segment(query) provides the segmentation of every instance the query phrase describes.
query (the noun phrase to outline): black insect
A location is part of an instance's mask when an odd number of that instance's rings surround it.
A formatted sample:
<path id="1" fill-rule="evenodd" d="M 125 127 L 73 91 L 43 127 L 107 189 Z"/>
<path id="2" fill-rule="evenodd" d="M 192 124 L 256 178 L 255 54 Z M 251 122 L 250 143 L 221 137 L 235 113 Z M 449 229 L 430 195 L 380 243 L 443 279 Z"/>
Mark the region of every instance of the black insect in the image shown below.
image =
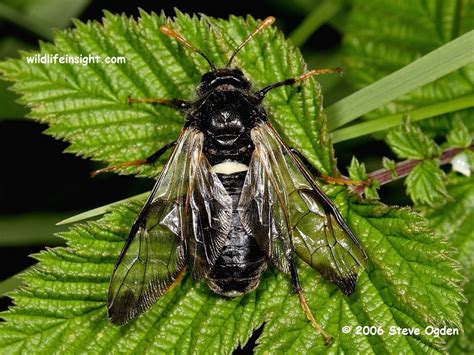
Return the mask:
<path id="1" fill-rule="evenodd" d="M 203 278 L 215 293 L 228 297 L 240 296 L 253 290 L 258 286 L 262 274 L 270 263 L 282 272 L 290 274 L 293 287 L 310 322 L 329 342 L 330 338 L 316 322 L 307 305 L 301 288 L 295 263 L 295 255 L 299 257 L 335 284 L 348 296 L 355 289 L 357 267 L 365 262 L 366 256 L 359 243 L 333 204 L 317 185 L 304 158 L 285 144 L 269 122 L 262 101 L 269 91 L 280 86 L 291 85 L 310 76 L 339 70 L 314 70 L 295 78 L 278 82 L 256 91 L 240 69 L 229 66 L 237 53 L 254 35 L 275 21 L 272 16 L 260 23 L 253 33 L 237 48 L 224 68 L 217 69 L 206 56 L 169 27 L 162 26 L 161 31 L 198 53 L 210 64 L 212 70 L 204 74 L 197 90 L 197 101 L 191 102 L 174 99 L 129 99 L 129 102 L 159 103 L 177 108 L 185 114 L 186 122 L 178 139 L 164 147 L 147 159 L 119 165 L 124 166 L 152 163 L 169 148 L 174 148 L 148 198 L 132 227 L 127 241 L 120 255 L 111 278 L 108 299 L 108 314 L 112 323 L 123 324 L 138 316 L 167 291 L 186 266 L 196 279 Z"/>

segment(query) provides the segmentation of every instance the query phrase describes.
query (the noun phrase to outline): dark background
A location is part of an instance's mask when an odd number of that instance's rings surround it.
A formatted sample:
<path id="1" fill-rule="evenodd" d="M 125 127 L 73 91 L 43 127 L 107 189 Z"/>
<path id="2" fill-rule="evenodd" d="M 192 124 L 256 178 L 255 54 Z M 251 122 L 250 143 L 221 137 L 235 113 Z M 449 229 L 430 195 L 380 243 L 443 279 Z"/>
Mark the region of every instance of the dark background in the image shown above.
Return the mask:
<path id="1" fill-rule="evenodd" d="M 35 262 L 28 255 L 49 246 L 59 245 L 62 240 L 52 237 L 53 233 L 62 229 L 54 226 L 55 222 L 80 212 L 144 192 L 151 188 L 154 181 L 107 174 L 91 179 L 89 173 L 100 165 L 62 152 L 68 145 L 41 133 L 48 127 L 32 121 L 6 117 L 0 120 L 0 149 L 1 163 L 0 186 L 0 240 L 11 230 L 21 238 L 23 234 L 39 231 L 44 234 L 44 243 L 38 244 L 37 240 L 33 243 L 24 242 L 0 244 L 0 280 L 7 279 Z M 82 21 L 101 19 L 103 9 L 116 13 L 138 16 L 138 6 L 149 12 L 164 10 L 166 14 L 173 15 L 175 7 L 186 13 L 203 13 L 217 17 L 226 17 L 231 14 L 244 16 L 248 14 L 261 19 L 271 14 L 277 18 L 277 26 L 288 35 L 301 22 L 307 13 L 308 1 L 300 1 L 294 4 L 283 1 L 222 1 L 217 4 L 208 2 L 174 1 L 145 1 L 113 2 L 101 0 L 90 3 L 78 18 Z M 351 159 L 353 152 L 357 151 L 359 159 L 369 164 L 375 151 L 380 162 L 380 155 L 391 156 L 383 145 L 375 148 L 362 139 L 335 146 L 340 169 L 344 172 Z M 311 36 L 302 49 L 304 55 L 309 57 L 339 48 L 342 40 L 340 33 L 331 25 L 324 25 Z M 31 48 L 37 48 L 38 36 L 7 21 L 2 21 L 0 25 L 0 33 L 5 36 L 13 36 L 22 40 Z M 12 302 L 4 296 L 0 301 L 0 309 L 4 309 Z M 401 186 L 395 184 L 385 189 L 389 196 Z M 405 202 L 392 197 L 393 202 Z M 337 65 L 343 66 L 342 62 Z"/>

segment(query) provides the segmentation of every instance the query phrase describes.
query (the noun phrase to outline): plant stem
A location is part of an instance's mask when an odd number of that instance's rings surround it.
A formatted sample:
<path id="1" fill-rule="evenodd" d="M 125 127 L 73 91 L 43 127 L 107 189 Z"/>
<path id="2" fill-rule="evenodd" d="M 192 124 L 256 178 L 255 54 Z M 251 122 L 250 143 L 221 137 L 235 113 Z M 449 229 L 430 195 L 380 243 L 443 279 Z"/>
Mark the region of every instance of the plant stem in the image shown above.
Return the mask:
<path id="1" fill-rule="evenodd" d="M 472 54 L 474 51 L 474 30 L 467 33 L 440 47 L 393 73 L 362 89 L 350 95 L 325 109 L 329 128 L 332 131 L 375 109 L 380 107 L 412 91 L 470 63 L 474 61 Z"/>
<path id="2" fill-rule="evenodd" d="M 369 180 L 377 180 L 380 185 L 381 186 L 404 177 L 408 175 L 415 167 L 424 160 L 406 160 L 396 164 L 394 171 L 396 174 L 394 177 L 393 170 L 385 169 L 386 168 L 379 169 L 368 174 Z M 441 165 L 449 163 L 455 155 L 465 150 L 465 148 L 449 148 L 444 151 L 439 158 L 439 164 Z M 360 184 L 360 185 L 352 187 L 352 191 L 353 191 L 359 194 L 363 194 L 366 184 Z M 474 151 L 474 143 L 468 148 Z"/>
<path id="3" fill-rule="evenodd" d="M 332 133 L 333 142 L 336 143 L 344 141 L 391 128 L 400 124 L 405 116 L 408 116 L 412 122 L 417 121 L 468 108 L 474 107 L 474 94 L 473 94 L 453 99 L 414 109 L 410 111 L 398 113 L 367 121 L 337 130 Z"/>
<path id="4" fill-rule="evenodd" d="M 335 15 L 339 12 L 343 4 L 341 0 L 324 0 L 310 12 L 296 29 L 290 34 L 289 38 L 291 39 L 295 46 L 299 47 L 303 45 L 312 34 L 322 25 L 331 19 Z"/>

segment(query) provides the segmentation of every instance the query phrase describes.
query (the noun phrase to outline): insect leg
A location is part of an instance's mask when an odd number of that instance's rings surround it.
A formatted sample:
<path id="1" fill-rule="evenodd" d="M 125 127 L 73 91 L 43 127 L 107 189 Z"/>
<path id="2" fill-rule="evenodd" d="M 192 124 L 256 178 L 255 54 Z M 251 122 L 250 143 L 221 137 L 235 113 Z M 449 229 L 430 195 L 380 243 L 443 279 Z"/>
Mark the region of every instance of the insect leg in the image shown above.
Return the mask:
<path id="1" fill-rule="evenodd" d="M 340 176 L 342 177 L 336 177 L 328 176 L 320 173 L 316 176 L 319 178 L 330 184 L 342 185 L 349 186 L 363 186 L 370 185 L 370 180 L 353 180 L 346 177 Z"/>
<path id="2" fill-rule="evenodd" d="M 187 109 L 190 105 L 190 103 L 186 101 L 178 99 L 174 99 L 152 98 L 133 98 L 129 97 L 127 98 L 127 102 L 128 104 L 137 103 L 144 103 L 159 104 L 168 106 L 179 109 Z"/>
<path id="3" fill-rule="evenodd" d="M 342 73 L 342 68 L 338 67 L 333 69 L 314 69 L 297 77 L 291 78 L 266 86 L 255 94 L 262 100 L 269 91 L 276 88 L 283 86 L 292 85 L 299 81 L 303 81 L 310 77 L 323 74 L 338 73 Z"/>
<path id="4" fill-rule="evenodd" d="M 300 284 L 296 266 L 293 257 L 290 257 L 289 264 L 290 262 L 290 269 L 292 284 L 294 292 L 298 294 L 300 305 L 305 315 L 310 322 L 312 327 L 323 337 L 325 345 L 329 345 L 332 341 L 333 338 L 323 330 L 322 326 L 316 321 L 307 303 L 302 289 Z"/>
<path id="5" fill-rule="evenodd" d="M 177 141 L 174 141 L 167 144 L 151 155 L 145 159 L 142 159 L 118 164 L 104 168 L 91 172 L 91 176 L 93 177 L 101 173 L 108 172 L 116 170 L 120 168 L 132 166 L 149 165 L 153 164 L 157 160 L 169 149 L 176 145 Z"/>
<path id="6" fill-rule="evenodd" d="M 151 155 L 145 159 L 146 163 L 144 164 L 154 164 L 167 150 L 176 146 L 177 142 L 176 140 L 167 144 Z"/>

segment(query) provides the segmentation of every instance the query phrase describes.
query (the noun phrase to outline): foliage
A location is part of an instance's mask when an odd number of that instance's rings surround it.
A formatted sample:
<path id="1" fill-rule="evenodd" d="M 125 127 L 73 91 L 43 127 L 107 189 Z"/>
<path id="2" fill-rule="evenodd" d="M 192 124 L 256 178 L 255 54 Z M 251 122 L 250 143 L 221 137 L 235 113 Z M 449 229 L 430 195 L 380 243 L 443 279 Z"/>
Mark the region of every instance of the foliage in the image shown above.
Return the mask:
<path id="1" fill-rule="evenodd" d="M 407 192 L 415 203 L 420 204 L 428 204 L 433 205 L 438 201 L 449 198 L 444 183 L 444 173 L 439 166 L 439 157 L 442 151 L 440 147 L 430 138 L 423 134 L 420 128 L 412 126 L 409 122 L 405 122 L 398 129 L 390 131 L 386 138 L 387 142 L 391 148 L 397 155 L 400 158 L 421 160 L 408 175 L 405 182 L 407 187 Z"/>
<path id="2" fill-rule="evenodd" d="M 299 266 L 303 287 L 315 316 L 336 339 L 332 347 L 327 348 L 305 319 L 291 290 L 288 277 L 272 269 L 266 273 L 257 291 L 236 299 L 223 299 L 211 293 L 203 282 L 196 282 L 187 276 L 140 318 L 121 328 L 110 325 L 105 314 L 106 289 L 113 266 L 143 199 L 114 206 L 112 212 L 96 222 L 78 224 L 62 235 L 69 246 L 46 251 L 36 256 L 40 263 L 23 277 L 27 285 L 12 293 L 16 306 L 2 315 L 8 321 L 0 325 L 0 350 L 11 354 L 32 349 L 41 352 L 71 352 L 83 351 L 116 352 L 157 351 L 230 353 L 239 343 L 244 345 L 254 329 L 266 323 L 256 352 L 349 352 L 355 348 L 364 353 L 397 352 L 435 352 L 444 350 L 444 339 L 423 334 L 419 336 L 386 335 L 362 336 L 355 333 L 356 326 L 377 326 L 387 332 L 390 326 L 424 328 L 428 325 L 461 326 L 461 277 L 453 248 L 430 228 L 425 219 L 407 208 L 388 207 L 379 202 L 358 199 L 339 186 L 327 191 L 369 255 L 369 269 L 361 273 L 355 295 L 347 297 L 300 261 Z M 159 33 L 161 23 L 170 23 L 192 43 L 206 53 L 217 66 L 225 64 L 232 51 L 256 25 L 255 19 L 232 17 L 227 21 L 204 17 L 190 17 L 179 13 L 173 23 L 165 17 L 142 12 L 139 21 L 106 13 L 103 24 L 75 22 L 76 29 L 56 33 L 55 43 L 41 43 L 41 54 L 97 54 L 104 57 L 126 55 L 127 63 L 114 65 L 91 64 L 87 66 L 27 64 L 25 58 L 37 52 L 22 53 L 22 59 L 0 62 L 0 70 L 6 79 L 14 82 L 13 89 L 22 95 L 21 101 L 31 109 L 30 117 L 49 124 L 48 134 L 70 142 L 69 152 L 110 164 L 144 158 L 178 136 L 184 118 L 168 107 L 144 105 L 127 105 L 127 97 L 157 97 L 190 99 L 202 73 L 209 70 L 204 60 Z M 265 104 L 273 122 L 288 144 L 299 149 L 321 173 L 329 175 L 337 174 L 318 83 L 311 78 L 298 88 L 281 88 L 270 93 Z M 258 87 L 299 74 L 306 69 L 300 53 L 274 28 L 257 35 L 238 55 L 235 62 Z M 122 169 L 121 173 L 154 177 L 159 170 L 159 166 L 144 168 L 129 167 Z M 439 152 L 427 137 L 424 146 L 409 147 L 434 160 Z M 364 180 L 367 174 L 364 167 L 355 160 L 351 170 L 353 177 Z M 451 141 L 465 143 L 465 137 L 452 136 Z M 353 329 L 347 335 L 340 330 L 347 325 Z M 401 134 L 418 134 L 416 129 Z M 398 141 L 397 147 L 407 148 Z"/>
<path id="3" fill-rule="evenodd" d="M 473 112 L 474 63 L 415 90 L 391 103 L 367 115 L 368 120 L 399 115 L 408 116 L 412 121 L 421 118 L 435 117 L 419 123 L 419 128 L 403 126 L 389 133 L 385 140 L 400 158 L 422 159 L 422 163 L 409 173 L 406 183 L 408 194 L 424 213 L 437 232 L 452 241 L 459 251 L 457 258 L 461 261 L 463 273 L 470 281 L 464 285 L 465 295 L 469 301 L 464 307 L 464 335 L 450 339 L 449 350 L 453 353 L 471 353 L 474 333 L 473 318 L 472 265 L 465 260 L 472 260 L 472 245 L 474 238 L 472 223 L 474 182 L 472 178 L 456 176 L 452 172 L 446 178 L 445 171 L 439 168 L 439 148 L 428 136 L 444 136 L 443 149 L 464 148 L 468 166 L 464 173 L 473 168 L 472 159 Z M 446 2 L 433 0 L 420 2 L 405 0 L 394 2 L 388 0 L 364 1 L 356 0 L 346 28 L 347 32 L 345 44 L 346 58 L 350 70 L 348 74 L 356 87 L 363 87 L 406 65 L 443 44 L 465 33 L 473 33 L 474 8 L 472 0 Z M 466 99 L 472 104 L 449 111 L 449 107 L 456 101 Z"/>
<path id="4" fill-rule="evenodd" d="M 453 244 L 457 249 L 457 260 L 459 260 L 466 277 L 464 284 L 465 296 L 468 301 L 464 306 L 463 327 L 465 332 L 459 337 L 452 337 L 449 342 L 449 352 L 455 354 L 465 354 L 474 352 L 474 343 L 471 338 L 474 333 L 474 261 L 472 256 L 474 253 L 474 231 L 472 227 L 472 222 L 474 219 L 474 178 L 450 174 L 447 181 L 447 190 L 452 199 L 447 201 L 445 204 L 435 209 L 429 208 L 426 213 L 432 226 L 441 234 L 449 237 Z"/>
<path id="5" fill-rule="evenodd" d="M 410 63 L 431 51 L 459 36 L 472 30 L 474 21 L 474 8 L 472 0 L 458 1 L 416 1 L 404 0 L 395 2 L 388 0 L 380 0 L 370 1 L 356 0 L 347 25 L 345 46 L 349 78 L 357 87 L 363 87 Z M 448 106 L 456 99 L 472 95 L 472 88 L 474 84 L 474 64 L 470 64 L 460 69 L 417 89 L 389 104 L 367 115 L 371 119 L 391 114 L 429 107 L 434 104 Z M 429 121 L 423 126 L 432 133 L 446 133 L 450 126 L 451 118 L 456 117 L 462 119 L 469 128 L 473 130 L 472 121 L 473 108 L 471 107 L 438 117 L 433 121 Z M 443 63 L 432 62 L 426 69 L 430 72 Z M 418 80 L 414 77 L 405 80 Z"/>
<path id="6" fill-rule="evenodd" d="M 143 158 L 177 137 L 183 124 L 183 117 L 176 111 L 164 106 L 127 105 L 127 97 L 157 97 L 191 99 L 202 74 L 209 70 L 207 63 L 197 55 L 190 54 L 188 50 L 159 34 L 160 17 L 143 14 L 138 23 L 125 17 L 106 14 L 103 26 L 95 23 L 83 24 L 76 20 L 77 31 L 57 32 L 55 45 L 42 43 L 41 48 L 44 54 L 61 53 L 75 55 L 94 53 L 103 57 L 114 55 L 118 56 L 126 54 L 127 63 L 120 65 L 91 64 L 87 66 L 61 65 L 48 65 L 46 72 L 44 64 L 29 64 L 25 60 L 4 62 L 0 67 L 4 71 L 6 79 L 17 80 L 28 72 L 29 80 L 16 83 L 13 89 L 24 94 L 21 100 L 33 109 L 30 116 L 50 125 L 47 133 L 71 142 L 68 151 L 90 158 L 115 163 Z M 286 126 L 285 137 L 289 143 L 302 151 L 320 171 L 330 174 L 334 167 L 324 119 L 320 113 L 321 100 L 316 82 L 310 79 L 299 95 L 290 87 L 271 92 L 266 100 L 277 127 Z M 259 87 L 304 72 L 305 66 L 298 49 L 288 46 L 282 35 L 273 28 L 256 37 L 234 60 L 254 82 L 255 86 Z M 232 51 L 248 33 L 248 27 L 233 16 L 229 22 L 207 18 L 199 20 L 180 15 L 179 30 L 187 35 L 197 47 L 204 51 L 217 66 L 223 66 Z M 140 171 L 142 175 L 155 176 L 157 169 L 126 168 L 122 172 L 129 173 Z M 209 23 L 214 23 L 217 27 L 209 27 Z M 311 118 L 321 117 L 320 121 Z"/>
<path id="7" fill-rule="evenodd" d="M 53 36 L 52 27 L 59 28 L 66 28 L 70 23 L 70 18 L 79 15 L 89 2 L 89 0 L 24 0 L 20 1 L 12 0 L 5 0 L 0 3 L 0 27 L 6 21 L 13 23 L 20 27 L 37 35 L 41 38 L 52 40 Z M 15 103 L 16 97 L 13 93 L 7 90 L 7 86 L 5 82 L 0 82 L 0 115 L 0 119 L 5 119 L 20 118 L 24 117 L 25 109 L 20 105 Z M 30 49 L 31 46 L 23 40 L 8 34 L 0 37 L 0 60 L 9 57 L 16 57 L 20 49 Z"/>
<path id="8" fill-rule="evenodd" d="M 359 162 L 355 156 L 354 156 L 348 169 L 350 179 L 363 183 L 366 183 L 364 187 L 364 191 L 363 192 L 366 198 L 371 199 L 379 199 L 379 196 L 377 190 L 380 186 L 377 180 L 370 180 L 369 176 L 366 170 L 365 164 Z"/>
<path id="9" fill-rule="evenodd" d="M 69 231 L 60 235 L 68 241 L 68 247 L 43 252 L 35 256 L 40 262 L 36 268 L 24 276 L 27 286 L 14 292 L 15 307 L 2 315 L 8 322 L 1 324 L 0 345 L 2 352 L 15 353 L 32 349 L 43 352 L 73 353 L 79 351 L 140 352 L 146 348 L 149 352 L 193 352 L 230 353 L 238 343 L 244 344 L 253 330 L 265 322 L 265 329 L 257 349 L 258 353 L 281 351 L 325 351 L 324 343 L 307 322 L 299 307 L 297 297 L 292 293 L 289 278 L 273 269 L 266 273 L 257 291 L 236 299 L 224 299 L 212 293 L 203 282 L 196 282 L 188 275 L 140 318 L 121 328 L 113 325 L 107 320 L 105 303 L 108 283 L 116 258 L 128 233 L 131 224 L 143 201 L 124 204 L 99 221 L 77 225 Z M 352 229 L 360 238 L 369 255 L 370 269 L 359 278 L 359 284 L 354 295 L 346 297 L 333 285 L 323 281 L 321 277 L 304 264 L 300 263 L 301 280 L 315 315 L 335 338 L 331 351 L 348 349 L 355 345 L 363 352 L 392 351 L 402 349 L 414 351 L 433 351 L 442 345 L 441 339 L 432 337 L 377 336 L 377 341 L 355 334 L 356 325 L 375 325 L 387 330 L 391 326 L 415 326 L 423 328 L 430 324 L 459 324 L 459 308 L 457 303 L 461 298 L 457 284 L 460 280 L 447 245 L 430 231 L 421 217 L 405 209 L 390 208 L 379 203 L 364 202 L 347 196 L 342 188 L 329 191 Z M 355 330 L 350 334 L 344 334 L 339 330 L 347 324 Z"/>

